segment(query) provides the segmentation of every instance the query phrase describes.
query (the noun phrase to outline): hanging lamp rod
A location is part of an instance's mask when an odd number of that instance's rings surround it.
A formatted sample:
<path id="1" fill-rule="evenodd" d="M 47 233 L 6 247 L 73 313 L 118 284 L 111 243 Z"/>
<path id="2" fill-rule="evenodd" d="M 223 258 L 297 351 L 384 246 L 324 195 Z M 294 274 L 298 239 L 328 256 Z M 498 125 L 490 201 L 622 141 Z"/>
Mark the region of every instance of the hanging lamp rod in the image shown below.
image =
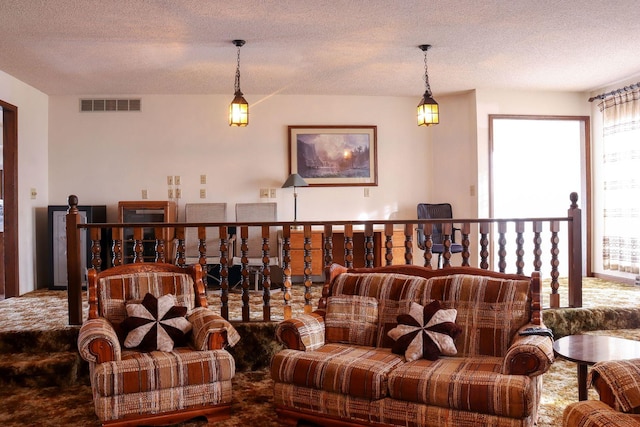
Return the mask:
<path id="1" fill-rule="evenodd" d="M 589 98 L 588 102 L 594 102 L 592 101 L 604 99 L 607 97 L 619 94 L 640 88 L 640 82 L 633 84 L 605 93 Z"/>

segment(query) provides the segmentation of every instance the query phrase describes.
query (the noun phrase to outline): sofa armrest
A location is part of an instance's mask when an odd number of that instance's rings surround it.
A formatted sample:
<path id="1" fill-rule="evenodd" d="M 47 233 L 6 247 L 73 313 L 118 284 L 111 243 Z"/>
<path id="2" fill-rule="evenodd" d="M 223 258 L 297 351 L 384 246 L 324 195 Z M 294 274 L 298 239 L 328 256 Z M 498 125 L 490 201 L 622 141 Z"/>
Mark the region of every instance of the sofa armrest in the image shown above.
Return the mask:
<path id="1" fill-rule="evenodd" d="M 578 426 L 583 427 L 597 427 L 620 426 L 637 426 L 640 421 L 640 416 L 636 416 L 622 413 L 616 411 L 601 401 L 593 400 L 587 400 L 573 403 L 567 406 L 563 412 L 563 426 L 568 427 Z"/>
<path id="2" fill-rule="evenodd" d="M 90 319 L 83 323 L 79 332 L 78 341 L 78 347 L 81 357 L 88 362 L 99 363 L 118 360 L 121 360 L 121 346 L 117 335 L 111 323 L 104 318 Z"/>
<path id="3" fill-rule="evenodd" d="M 550 337 L 537 335 L 528 335 L 522 336 L 517 332 L 505 356 L 502 369 L 502 374 L 515 375 L 519 375 L 536 376 L 547 372 L 554 360 L 553 341 Z M 539 325 L 528 324 L 519 329 L 521 330 Z"/>
<path id="4" fill-rule="evenodd" d="M 192 330 L 191 343 L 194 348 L 198 350 L 211 350 L 222 349 L 228 346 L 233 347 L 240 340 L 240 336 L 235 328 L 229 322 L 206 307 L 197 307 L 187 316 L 187 320 L 192 324 Z"/>
<path id="5" fill-rule="evenodd" d="M 276 329 L 276 338 L 289 349 L 304 351 L 310 351 L 318 349 L 325 344 L 325 334 L 324 311 L 316 311 L 311 313 L 301 315 L 295 318 L 285 320 L 278 325 Z"/>
<path id="6" fill-rule="evenodd" d="M 636 413 L 640 413 L 640 390 L 637 383 L 640 382 L 640 359 L 631 359 L 629 360 L 611 361 L 596 363 L 591 370 L 588 377 L 588 384 L 592 384 L 597 391 L 601 400 L 616 410 L 627 413 L 631 412 Z"/>

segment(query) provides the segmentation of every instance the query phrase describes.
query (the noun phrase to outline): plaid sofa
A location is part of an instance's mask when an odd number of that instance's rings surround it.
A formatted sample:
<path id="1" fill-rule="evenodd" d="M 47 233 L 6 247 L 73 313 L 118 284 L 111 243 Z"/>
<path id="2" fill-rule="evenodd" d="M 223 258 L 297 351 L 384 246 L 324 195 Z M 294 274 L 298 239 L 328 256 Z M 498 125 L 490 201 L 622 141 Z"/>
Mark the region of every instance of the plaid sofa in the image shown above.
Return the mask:
<path id="1" fill-rule="evenodd" d="M 542 387 L 542 375 L 554 361 L 551 339 L 539 335 L 519 336 L 518 331 L 540 323 L 540 283 L 537 274 L 532 278 L 490 272 L 468 267 L 433 270 L 412 266 L 349 270 L 333 265 L 330 280 L 325 287 L 319 310 L 281 322 L 276 331 L 277 337 L 287 348 L 273 356 L 271 366 L 276 410 L 283 421 L 292 424 L 304 419 L 324 426 L 365 425 L 406 426 L 533 426 L 536 422 Z M 445 309 L 457 309 L 456 323 L 463 329 L 456 341 L 457 355 L 430 360 L 423 359 L 407 362 L 403 356 L 391 352 L 392 341 L 386 333 L 397 325 L 396 317 L 409 300 L 424 305 L 437 299 Z"/>
<path id="2" fill-rule="evenodd" d="M 640 427 L 640 359 L 626 360 L 601 362 L 594 365 L 589 373 L 588 381 L 597 391 L 600 397 L 600 401 L 587 400 L 570 404 L 563 412 L 563 427 L 603 427 L 607 426 L 626 427 Z"/>
<path id="3" fill-rule="evenodd" d="M 88 297 L 89 301 L 89 318 L 82 324 L 78 339 L 79 353 L 89 364 L 95 411 L 103 425 L 132 425 L 176 422 L 204 415 L 211 421 L 229 417 L 232 392 L 232 379 L 235 374 L 235 360 L 223 347 L 235 345 L 240 338 L 236 330 L 225 320 L 208 309 L 202 281 L 201 265 L 182 268 L 168 264 L 142 263 L 117 266 L 98 273 L 94 270 L 89 271 Z M 148 292 L 157 297 L 168 294 L 174 295 L 179 306 L 187 307 L 187 318 L 192 327 L 188 347 L 176 347 L 170 352 L 157 351 L 145 352 L 124 348 L 124 334 L 120 326 L 126 317 L 126 303 L 140 302 Z"/>

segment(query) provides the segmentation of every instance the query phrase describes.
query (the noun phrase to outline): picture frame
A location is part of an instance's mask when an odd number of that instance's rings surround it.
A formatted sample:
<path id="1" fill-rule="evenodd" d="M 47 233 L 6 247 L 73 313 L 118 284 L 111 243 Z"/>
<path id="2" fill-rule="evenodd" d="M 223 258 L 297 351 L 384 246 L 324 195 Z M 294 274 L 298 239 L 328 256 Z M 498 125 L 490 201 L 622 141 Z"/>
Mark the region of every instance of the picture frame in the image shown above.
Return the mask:
<path id="1" fill-rule="evenodd" d="M 378 186 L 377 159 L 377 126 L 363 126 L 359 125 L 347 126 L 309 126 L 288 126 L 290 173 L 297 173 L 311 186 Z"/>

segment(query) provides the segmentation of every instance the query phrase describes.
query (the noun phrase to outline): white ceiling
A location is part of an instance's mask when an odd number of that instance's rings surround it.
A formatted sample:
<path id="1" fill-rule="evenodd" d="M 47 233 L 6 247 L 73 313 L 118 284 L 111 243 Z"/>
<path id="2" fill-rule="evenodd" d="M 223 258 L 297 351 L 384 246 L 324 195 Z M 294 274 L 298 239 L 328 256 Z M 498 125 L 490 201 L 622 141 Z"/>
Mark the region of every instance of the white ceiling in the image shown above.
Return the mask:
<path id="1" fill-rule="evenodd" d="M 241 49 L 241 88 L 250 103 L 252 94 L 300 94 L 421 96 L 424 91 L 424 62 L 418 44 L 433 44 L 428 56 L 430 83 L 435 96 L 474 89 L 512 89 L 588 91 L 640 74 L 640 9 L 638 0 L 243 0 L 229 1 L 195 0 L 0 0 L 0 69 L 50 95 L 232 94 L 236 63 L 236 48 L 231 41 L 244 38 L 248 43 Z"/>

